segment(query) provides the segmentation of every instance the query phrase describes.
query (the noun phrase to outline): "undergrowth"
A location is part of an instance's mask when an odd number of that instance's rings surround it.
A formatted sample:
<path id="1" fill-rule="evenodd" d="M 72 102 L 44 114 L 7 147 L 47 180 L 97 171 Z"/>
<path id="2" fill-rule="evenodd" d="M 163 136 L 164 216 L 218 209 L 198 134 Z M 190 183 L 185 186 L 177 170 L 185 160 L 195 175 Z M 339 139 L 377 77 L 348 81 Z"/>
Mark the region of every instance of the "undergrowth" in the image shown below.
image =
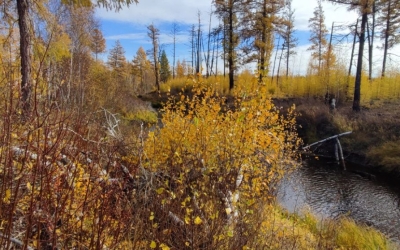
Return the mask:
<path id="1" fill-rule="evenodd" d="M 290 247 L 297 249 L 317 249 L 321 246 L 336 248 L 380 247 L 388 249 L 387 241 L 382 236 L 382 242 L 363 240 L 366 233 L 358 234 L 358 227 L 348 234 L 355 235 L 360 242 L 350 242 L 344 235 L 342 241 L 338 241 L 340 232 L 347 230 L 342 221 L 331 230 L 322 230 L 311 217 L 305 219 L 284 213 L 274 205 L 277 184 L 283 176 L 298 166 L 299 154 L 297 150 L 301 143 L 296 132 L 295 117 L 291 108 L 285 117 L 266 94 L 268 87 L 257 88 L 256 79 L 249 77 L 242 83 L 252 87 L 236 88 L 229 101 L 209 84 L 195 84 L 190 96 L 183 92 L 166 103 L 162 111 L 162 122 L 149 130 L 143 123 L 137 133 L 133 134 L 122 128 L 119 115 L 104 109 L 94 112 L 83 111 L 78 108 L 64 107 L 55 101 L 35 100 L 35 110 L 29 120 L 20 120 L 16 102 L 3 102 L 0 138 L 0 245 L 6 249 L 13 247 L 43 249 L 283 249 Z M 5 100 L 14 100 L 13 90 Z"/>

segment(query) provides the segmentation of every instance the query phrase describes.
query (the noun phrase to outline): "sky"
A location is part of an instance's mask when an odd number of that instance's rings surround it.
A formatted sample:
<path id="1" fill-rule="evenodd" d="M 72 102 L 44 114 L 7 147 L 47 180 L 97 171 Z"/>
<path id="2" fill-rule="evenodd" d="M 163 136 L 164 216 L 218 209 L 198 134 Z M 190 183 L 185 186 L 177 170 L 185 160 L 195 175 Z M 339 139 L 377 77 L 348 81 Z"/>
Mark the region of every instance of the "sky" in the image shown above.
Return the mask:
<path id="1" fill-rule="evenodd" d="M 166 52 L 169 58 L 170 64 L 172 61 L 172 39 L 171 32 L 173 23 L 177 24 L 179 28 L 177 39 L 177 44 L 176 59 L 190 61 L 189 31 L 191 26 L 198 23 L 198 13 L 200 13 L 201 21 L 204 31 L 208 30 L 212 5 L 212 0 L 139 0 L 139 3 L 124 8 L 118 12 L 110 11 L 100 8 L 96 9 L 96 17 L 100 22 L 104 37 L 105 37 L 108 51 L 114 46 L 116 41 L 119 40 L 124 48 L 127 60 L 132 60 L 140 46 L 146 50 L 151 48 L 151 42 L 147 35 L 147 26 L 152 24 L 160 30 L 160 43 L 162 47 Z M 308 21 L 313 15 L 314 10 L 317 4 L 317 0 L 293 0 L 292 6 L 295 11 L 295 21 L 296 37 L 298 37 L 298 44 L 296 50 L 296 54 L 291 60 L 290 67 L 293 74 L 305 74 L 310 56 L 311 52 L 306 49 L 310 46 L 309 38 L 310 34 L 308 26 Z M 351 48 L 352 36 L 345 36 L 350 33 L 346 27 L 354 23 L 358 16 L 357 11 L 348 11 L 346 6 L 334 5 L 327 1 L 323 1 L 323 6 L 325 17 L 326 26 L 330 30 L 334 21 L 334 33 L 338 35 L 334 37 L 333 43 L 343 61 L 349 60 Z M 374 59 L 375 72 L 378 72 L 382 59 L 382 50 L 376 49 Z M 211 19 L 211 26 L 217 26 L 218 20 L 214 15 Z M 391 52 L 400 56 L 400 46 L 398 46 Z M 395 64 L 399 63 L 394 55 L 394 61 L 389 60 L 389 63 Z M 252 65 L 242 66 L 242 69 L 247 68 L 252 69 Z M 106 61 L 107 53 L 102 56 Z M 375 43 L 381 45 L 380 40 Z"/>

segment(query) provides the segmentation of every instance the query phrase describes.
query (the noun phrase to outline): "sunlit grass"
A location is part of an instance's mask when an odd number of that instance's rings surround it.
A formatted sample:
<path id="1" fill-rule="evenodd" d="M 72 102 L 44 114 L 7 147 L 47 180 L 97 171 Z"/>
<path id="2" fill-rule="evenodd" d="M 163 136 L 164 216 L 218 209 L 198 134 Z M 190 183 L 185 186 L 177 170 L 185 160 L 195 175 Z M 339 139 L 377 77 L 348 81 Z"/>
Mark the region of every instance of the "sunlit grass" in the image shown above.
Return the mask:
<path id="1" fill-rule="evenodd" d="M 260 239 L 268 249 L 361 249 L 396 249 L 396 246 L 392 243 L 381 233 L 367 226 L 358 225 L 352 220 L 347 218 L 343 218 L 336 220 L 324 219 L 320 219 L 306 211 L 300 215 L 289 213 L 277 206 L 272 206 L 267 209 L 260 233 Z"/>
<path id="2" fill-rule="evenodd" d="M 352 100 L 354 93 L 354 76 L 348 76 L 345 70 L 335 69 L 323 75 L 292 76 L 266 77 L 261 84 L 267 86 L 267 94 L 274 98 L 300 97 L 317 98 L 323 98 L 326 92 L 335 95 L 336 99 L 343 101 Z M 370 81 L 365 74 L 362 75 L 361 90 L 361 104 L 368 107 L 378 105 L 385 100 L 395 100 L 400 98 L 400 74 L 391 71 L 385 78 L 375 78 Z M 208 78 L 204 78 L 197 76 L 190 76 L 182 78 L 171 79 L 166 83 L 161 85 L 161 92 L 179 93 L 184 89 L 190 88 L 196 82 L 200 81 L 210 86 L 212 85 L 215 89 L 221 93 L 229 94 L 229 80 L 228 76 L 218 75 L 220 76 L 212 76 Z M 249 71 L 245 71 L 235 77 L 235 87 L 239 87 L 243 90 L 252 91 L 256 89 L 258 84 L 256 80 L 256 75 Z"/>

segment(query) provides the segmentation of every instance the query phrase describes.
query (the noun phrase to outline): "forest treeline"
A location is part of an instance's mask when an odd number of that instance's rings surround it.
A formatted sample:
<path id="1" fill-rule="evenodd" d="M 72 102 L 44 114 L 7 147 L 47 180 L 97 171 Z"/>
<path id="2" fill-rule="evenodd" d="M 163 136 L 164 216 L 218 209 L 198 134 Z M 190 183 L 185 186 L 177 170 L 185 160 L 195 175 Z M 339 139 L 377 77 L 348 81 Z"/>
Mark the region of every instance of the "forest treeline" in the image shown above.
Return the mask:
<path id="1" fill-rule="evenodd" d="M 201 20 L 191 30 L 192 62 L 175 61 L 175 49 L 171 65 L 159 42 L 160 32 L 153 24 L 148 26 L 148 34 L 153 46 L 149 52 L 140 47 L 133 59 L 126 59 L 122 45 L 117 41 L 104 62 L 98 55 L 105 52 L 105 42 L 99 23 L 94 17 L 95 5 L 117 10 L 127 5 L 137 9 L 136 1 L 103 0 L 93 1 L 42 1 L 18 0 L 1 2 L 0 51 L 0 110 L 2 118 L 0 123 L 0 245 L 5 248 L 44 249 L 249 249 L 277 248 L 319 249 L 323 248 L 386 249 L 392 247 L 383 235 L 372 229 L 359 227 L 349 220 L 319 224 L 311 215 L 301 217 L 289 215 L 274 205 L 276 190 L 280 180 L 299 165 L 299 147 L 302 143 L 296 132 L 294 109 L 290 108 L 284 117 L 269 97 L 276 95 L 284 97 L 298 94 L 312 96 L 328 91 L 347 96 L 353 91 L 356 98 L 357 89 L 347 85 L 351 79 L 338 61 L 331 44 L 327 40 L 320 0 L 311 22 L 313 59 L 310 66 L 309 82 L 305 77 L 292 77 L 288 69 L 291 55 L 295 52 L 294 13 L 290 1 L 214 1 L 215 13 L 220 19 L 221 25 L 203 35 Z M 160 111 L 161 119 L 146 102 L 138 100 L 136 96 L 152 92 L 156 95 L 164 91 L 171 95 Z M 278 64 L 287 65 L 280 74 L 281 65 L 276 65 L 277 73 L 269 71 L 275 36 L 280 36 L 282 49 Z M 369 8 L 371 1 L 351 2 L 351 6 L 370 16 Z M 245 71 L 238 75 L 239 66 L 249 62 L 257 62 L 257 73 Z M 228 73 L 218 72 L 217 64 L 221 59 Z M 204 79 L 201 68 L 203 61 L 206 66 Z"/>
<path id="2" fill-rule="evenodd" d="M 84 91 L 93 71 L 102 71 L 112 75 L 113 81 L 125 83 L 137 93 L 141 91 L 147 92 L 155 88 L 159 89 L 160 82 L 186 74 L 201 74 L 205 72 L 205 76 L 221 74 L 229 76 L 229 90 L 235 86 L 235 78 L 240 67 L 248 63 L 257 64 L 256 73 L 260 83 L 265 83 L 267 77 L 283 75 L 287 77 L 292 74 L 289 67 L 291 57 L 295 54 L 298 41 L 294 24 L 296 17 L 291 0 L 282 1 L 259 0 L 245 1 L 241 0 L 217 1 L 212 3 L 214 11 L 210 15 L 218 16 L 219 24 L 207 27 L 205 32 L 199 13 L 198 24 L 193 24 L 190 33 L 191 58 L 189 62 L 176 61 L 176 37 L 180 31 L 178 24 L 174 24 L 171 33 L 173 40 L 172 63 L 167 63 L 167 59 L 161 46 L 160 31 L 152 24 L 148 26 L 148 34 L 153 46 L 151 51 L 143 51 L 140 47 L 134 59 L 126 59 L 123 54 L 123 49 L 118 41 L 109 53 L 107 63 L 103 64 L 98 58 L 99 53 L 105 53 L 105 43 L 98 20 L 94 19 L 94 7 L 99 6 L 117 10 L 136 1 L 88 1 L 68 2 L 52 0 L 32 3 L 28 0 L 22 0 L 15 3 L 4 1 L 1 13 L 2 68 L 7 69 L 2 71 L 3 82 L 14 82 L 20 89 L 21 112 L 29 114 L 33 100 L 38 97 L 31 93 L 37 86 L 49 96 L 61 93 L 63 99 L 73 103 L 84 102 L 88 91 Z M 398 42 L 399 20 L 399 2 L 395 0 L 330 1 L 335 4 L 346 6 L 351 10 L 355 9 L 360 16 L 356 23 L 349 26 L 354 38 L 350 64 L 338 60 L 332 40 L 333 30 L 328 31 L 321 0 L 317 0 L 313 15 L 309 21 L 312 58 L 309 63 L 308 75 L 323 76 L 321 82 L 326 85 L 327 92 L 333 83 L 329 81 L 329 72 L 339 66 L 348 68 L 351 73 L 353 58 L 357 57 L 353 96 L 353 110 L 360 111 L 360 89 L 363 71 L 363 58 L 368 58 L 368 67 L 365 71 L 369 79 L 373 78 L 372 71 L 374 51 L 377 47 L 376 39 L 380 38 L 384 52 L 380 74 L 383 78 L 387 73 L 387 60 L 391 50 Z M 140 3 L 131 7 L 140 9 Z M 275 50 L 275 58 L 270 58 Z M 363 52 L 366 46 L 367 55 Z M 223 66 L 217 66 L 222 61 Z"/>

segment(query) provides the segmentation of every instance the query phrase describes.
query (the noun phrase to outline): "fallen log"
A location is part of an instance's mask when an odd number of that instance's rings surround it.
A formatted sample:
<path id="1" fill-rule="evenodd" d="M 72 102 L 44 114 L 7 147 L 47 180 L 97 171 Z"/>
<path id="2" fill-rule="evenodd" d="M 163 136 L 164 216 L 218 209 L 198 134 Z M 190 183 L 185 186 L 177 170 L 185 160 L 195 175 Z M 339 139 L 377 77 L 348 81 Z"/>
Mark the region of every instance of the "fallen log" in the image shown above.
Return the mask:
<path id="1" fill-rule="evenodd" d="M 346 135 L 350 134 L 353 132 L 351 131 L 347 131 L 349 132 L 340 133 L 342 134 L 335 135 L 319 141 L 313 143 L 306 146 L 302 148 L 304 150 L 311 147 L 312 146 L 317 145 L 319 144 L 327 141 L 333 139 Z"/>

